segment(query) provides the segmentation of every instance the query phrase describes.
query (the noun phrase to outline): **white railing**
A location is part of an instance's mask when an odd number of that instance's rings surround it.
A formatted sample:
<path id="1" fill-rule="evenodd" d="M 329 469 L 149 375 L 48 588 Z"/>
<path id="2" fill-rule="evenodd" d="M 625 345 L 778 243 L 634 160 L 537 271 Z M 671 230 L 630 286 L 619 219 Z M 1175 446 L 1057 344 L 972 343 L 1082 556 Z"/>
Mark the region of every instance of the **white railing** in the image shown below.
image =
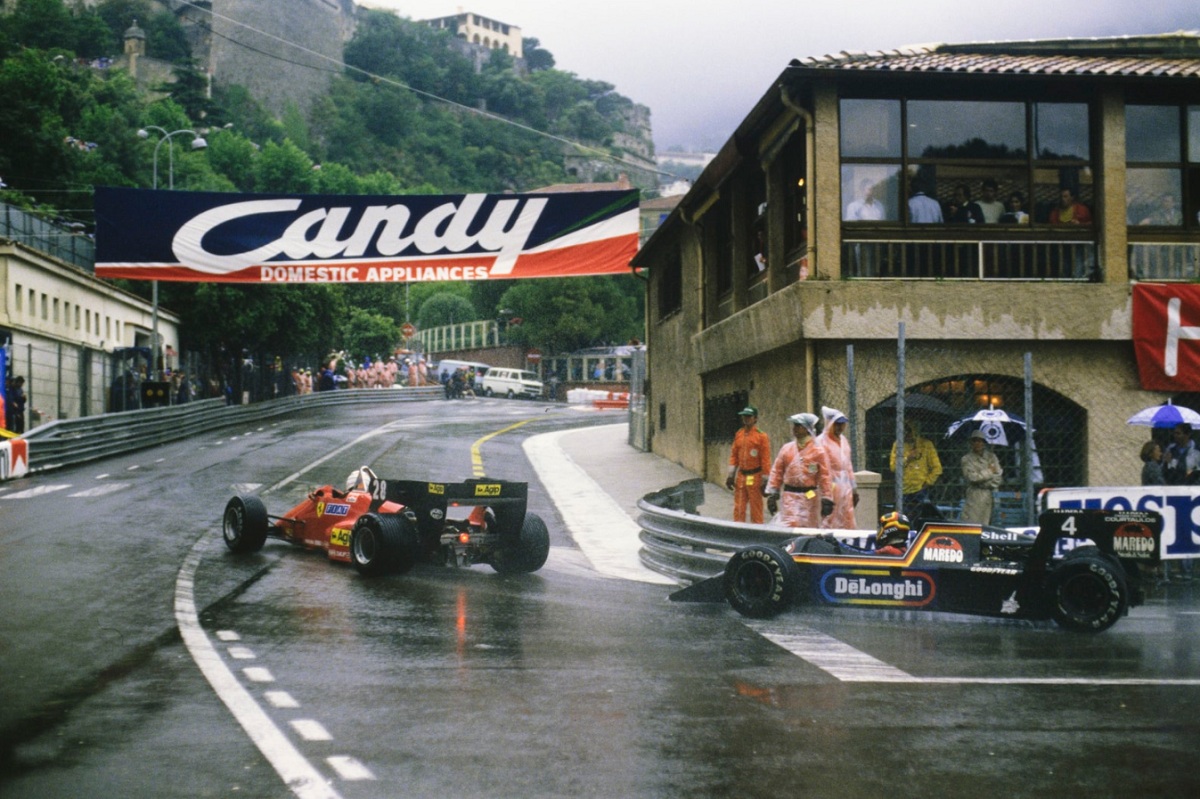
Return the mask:
<path id="1" fill-rule="evenodd" d="M 843 239 L 842 256 L 843 274 L 849 277 L 870 278 L 1089 281 L 1097 278 L 1095 243 L 1090 241 L 1064 240 L 868 240 Z"/>
<path id="2" fill-rule="evenodd" d="M 420 342 L 422 351 L 427 354 L 460 350 L 500 346 L 498 324 L 493 320 L 446 325 L 418 331 L 414 339 Z"/>
<path id="3" fill-rule="evenodd" d="M 1200 278 L 1200 243 L 1157 242 L 1151 243 L 1130 243 L 1128 250 L 1129 272 L 1131 278 L 1141 280 L 1169 280 L 1194 281 Z"/>

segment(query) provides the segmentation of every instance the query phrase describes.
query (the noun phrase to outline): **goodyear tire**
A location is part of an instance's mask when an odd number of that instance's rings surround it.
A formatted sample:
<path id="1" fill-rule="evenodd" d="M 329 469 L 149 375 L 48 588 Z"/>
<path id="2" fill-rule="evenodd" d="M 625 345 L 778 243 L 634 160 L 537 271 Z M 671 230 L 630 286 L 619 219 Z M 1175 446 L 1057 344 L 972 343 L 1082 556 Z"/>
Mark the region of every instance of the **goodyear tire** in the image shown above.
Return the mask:
<path id="1" fill-rule="evenodd" d="M 742 615 L 753 618 L 769 618 L 777 615 L 790 605 L 794 597 L 798 580 L 793 560 L 788 554 L 775 547 L 767 545 L 755 545 L 741 550 L 734 554 L 726 566 L 724 574 L 724 594 L 730 605 Z"/>
<path id="2" fill-rule="evenodd" d="M 255 552 L 261 550 L 265 542 L 269 527 L 268 516 L 264 505 L 261 500 L 254 496 L 235 496 L 229 500 L 225 508 L 222 525 L 225 543 L 231 551 L 239 553 Z"/>
<path id="3" fill-rule="evenodd" d="M 1065 629 L 1081 632 L 1100 632 L 1109 628 L 1126 613 L 1128 606 L 1128 590 L 1123 568 L 1116 562 L 1101 555 L 1095 547 L 1083 547 L 1068 554 L 1054 571 L 1050 582 L 1052 613 L 1056 622 Z"/>
<path id="4" fill-rule="evenodd" d="M 550 545 L 548 531 L 542 519 L 535 514 L 530 513 L 525 516 L 516 546 L 499 550 L 492 556 L 491 565 L 498 572 L 503 574 L 518 573 L 531 573 L 541 568 L 547 560 Z"/>
<path id="5" fill-rule="evenodd" d="M 416 535 L 409 521 L 400 516 L 367 513 L 359 518 L 351 532 L 350 547 L 351 562 L 359 573 L 365 576 L 377 576 L 389 573 L 404 573 L 410 570 L 416 562 Z"/>

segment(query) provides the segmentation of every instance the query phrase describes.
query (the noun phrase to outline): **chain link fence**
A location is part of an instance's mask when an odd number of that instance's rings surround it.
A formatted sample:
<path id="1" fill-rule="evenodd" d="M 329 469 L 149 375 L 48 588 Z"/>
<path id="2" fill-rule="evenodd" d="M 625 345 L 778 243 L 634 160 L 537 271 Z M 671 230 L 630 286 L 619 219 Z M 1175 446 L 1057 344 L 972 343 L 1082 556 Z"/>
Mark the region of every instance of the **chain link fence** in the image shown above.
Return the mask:
<path id="1" fill-rule="evenodd" d="M 979 429 L 985 438 L 984 448 L 995 454 L 1003 473 L 992 493 L 991 524 L 1010 527 L 1036 523 L 1036 494 L 1042 487 L 1086 485 L 1088 410 L 1035 380 L 1034 356 L 1005 343 L 974 342 L 971 346 L 949 346 L 944 342 L 906 342 L 901 324 L 896 341 L 827 346 L 822 352 L 817 394 L 822 404 L 842 410 L 850 421 L 848 433 L 857 470 L 869 470 L 883 475 L 879 500 L 881 514 L 902 506 L 906 513 L 932 514 L 934 508 L 944 519 L 962 519 L 968 484 L 962 459 L 970 450 L 970 434 Z M 918 441 L 925 438 L 936 454 L 941 473 L 914 498 L 915 478 L 927 468 L 913 460 L 926 447 Z M 919 474 L 909 475 L 908 492 L 903 489 L 906 465 Z M 911 425 L 917 434 L 905 441 L 905 428 Z M 913 506 L 914 501 L 927 500 L 920 513 Z"/>

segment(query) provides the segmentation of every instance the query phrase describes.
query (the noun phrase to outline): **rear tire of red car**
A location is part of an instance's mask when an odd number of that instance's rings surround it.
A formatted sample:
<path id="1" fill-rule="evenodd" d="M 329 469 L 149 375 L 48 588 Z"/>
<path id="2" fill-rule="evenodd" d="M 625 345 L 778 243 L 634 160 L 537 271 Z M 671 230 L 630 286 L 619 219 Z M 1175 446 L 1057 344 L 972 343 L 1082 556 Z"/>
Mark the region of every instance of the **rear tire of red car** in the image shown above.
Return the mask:
<path id="1" fill-rule="evenodd" d="M 770 618 L 776 616 L 793 602 L 799 580 L 792 557 L 777 547 L 766 545 L 756 545 L 745 548 L 734 554 L 726 566 L 723 581 L 724 595 L 732 607 L 744 616 L 752 618 Z"/>
<path id="2" fill-rule="evenodd" d="M 543 520 L 535 514 L 530 513 L 525 516 L 516 546 L 499 550 L 491 557 L 491 565 L 499 573 L 505 574 L 516 573 L 530 573 L 538 570 L 545 564 L 549 553 L 549 537 L 547 528 Z"/>
<path id="3" fill-rule="evenodd" d="M 1050 580 L 1052 612 L 1056 622 L 1065 629 L 1080 632 L 1100 632 L 1109 628 L 1126 613 L 1128 606 L 1128 590 L 1123 567 L 1102 555 L 1096 547 L 1087 546 L 1075 550 L 1068 554 L 1054 571 Z"/>
<path id="4" fill-rule="evenodd" d="M 267 537 L 269 522 L 267 512 L 261 500 L 254 496 L 235 496 L 228 501 L 223 516 L 223 535 L 226 545 L 231 551 L 239 553 L 255 552 L 261 550 Z"/>
<path id="5" fill-rule="evenodd" d="M 355 569 L 364 576 L 378 576 L 393 572 L 405 573 L 414 566 L 416 554 L 414 543 L 415 536 L 407 520 L 399 516 L 368 513 L 359 518 L 352 529 L 350 541 L 350 556 Z"/>

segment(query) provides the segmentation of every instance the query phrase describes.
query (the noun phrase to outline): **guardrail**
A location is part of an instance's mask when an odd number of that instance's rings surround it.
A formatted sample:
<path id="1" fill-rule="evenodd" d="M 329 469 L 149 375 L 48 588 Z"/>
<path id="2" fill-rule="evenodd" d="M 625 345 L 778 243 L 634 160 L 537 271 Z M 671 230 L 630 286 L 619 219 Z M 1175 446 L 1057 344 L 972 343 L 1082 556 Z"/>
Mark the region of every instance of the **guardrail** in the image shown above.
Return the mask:
<path id="1" fill-rule="evenodd" d="M 697 507 L 704 502 L 704 481 L 696 477 L 666 489 L 648 494 L 638 501 L 641 548 L 639 554 L 642 563 L 653 570 L 682 582 L 696 582 L 719 574 L 735 551 L 749 545 L 759 543 L 780 543 L 799 534 L 796 529 L 788 527 L 748 524 L 722 520 L 697 515 Z"/>
<path id="2" fill-rule="evenodd" d="M 67 420 L 57 420 L 38 427 L 23 436 L 28 448 L 28 472 L 35 472 L 61 468 L 186 438 L 195 434 L 230 425 L 256 422 L 274 416 L 299 410 L 350 405 L 373 404 L 440 399 L 445 395 L 441 385 L 415 388 L 348 390 L 329 391 L 288 397 L 246 405 L 226 405 L 223 399 L 210 399 L 161 408 L 135 410 Z"/>

